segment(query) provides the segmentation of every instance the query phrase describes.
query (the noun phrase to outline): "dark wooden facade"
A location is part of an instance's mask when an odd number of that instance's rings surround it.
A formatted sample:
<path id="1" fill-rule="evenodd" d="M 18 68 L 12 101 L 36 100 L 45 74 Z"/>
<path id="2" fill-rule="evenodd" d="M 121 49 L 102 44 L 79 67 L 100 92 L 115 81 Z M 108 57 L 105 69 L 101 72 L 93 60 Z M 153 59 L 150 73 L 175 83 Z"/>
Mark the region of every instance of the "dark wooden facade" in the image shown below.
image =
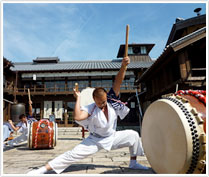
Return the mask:
<path id="1" fill-rule="evenodd" d="M 161 98 L 162 95 L 170 93 L 175 93 L 177 90 L 200 89 L 206 90 L 206 26 L 206 15 L 202 15 L 190 19 L 178 21 L 174 24 L 167 42 L 166 47 L 162 54 L 158 58 L 152 66 L 141 76 L 139 80 L 139 84 L 145 92 L 140 98 L 143 103 L 143 110 L 144 113 L 149 104 L 157 99 Z"/>

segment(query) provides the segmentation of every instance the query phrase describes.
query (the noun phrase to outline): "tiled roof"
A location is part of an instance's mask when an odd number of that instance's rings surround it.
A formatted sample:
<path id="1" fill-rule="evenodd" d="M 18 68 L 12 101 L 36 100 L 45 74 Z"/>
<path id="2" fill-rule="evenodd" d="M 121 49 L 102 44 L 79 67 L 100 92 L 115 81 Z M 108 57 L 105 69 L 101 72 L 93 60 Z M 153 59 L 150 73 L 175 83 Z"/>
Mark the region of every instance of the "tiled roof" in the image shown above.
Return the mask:
<path id="1" fill-rule="evenodd" d="M 121 66 L 121 59 L 117 59 L 113 60 L 109 60 L 99 61 L 100 60 L 94 61 L 72 61 L 68 62 L 48 63 L 31 63 L 33 62 L 27 63 L 20 62 L 18 63 L 14 63 L 14 67 L 10 69 L 13 71 L 23 71 L 21 72 L 28 71 L 47 71 L 68 70 L 73 71 L 80 70 L 78 71 L 85 70 L 104 70 L 102 69 L 108 70 L 112 70 L 119 69 Z M 131 62 L 128 66 L 128 69 L 135 69 L 144 68 L 148 68 L 152 65 L 154 61 L 149 62 L 139 61 L 133 61 L 135 62 Z"/>

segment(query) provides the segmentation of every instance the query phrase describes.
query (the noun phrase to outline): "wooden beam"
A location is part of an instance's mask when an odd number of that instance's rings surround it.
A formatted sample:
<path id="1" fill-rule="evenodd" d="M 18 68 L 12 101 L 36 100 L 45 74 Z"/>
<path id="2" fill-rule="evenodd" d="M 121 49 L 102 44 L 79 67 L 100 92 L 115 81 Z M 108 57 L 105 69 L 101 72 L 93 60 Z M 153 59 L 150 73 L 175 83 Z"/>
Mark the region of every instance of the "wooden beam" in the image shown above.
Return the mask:
<path id="1" fill-rule="evenodd" d="M 178 60 L 179 60 L 180 74 L 182 79 L 185 80 L 187 77 L 187 72 L 186 61 L 185 56 L 183 52 L 181 52 L 180 54 L 179 52 Z"/>

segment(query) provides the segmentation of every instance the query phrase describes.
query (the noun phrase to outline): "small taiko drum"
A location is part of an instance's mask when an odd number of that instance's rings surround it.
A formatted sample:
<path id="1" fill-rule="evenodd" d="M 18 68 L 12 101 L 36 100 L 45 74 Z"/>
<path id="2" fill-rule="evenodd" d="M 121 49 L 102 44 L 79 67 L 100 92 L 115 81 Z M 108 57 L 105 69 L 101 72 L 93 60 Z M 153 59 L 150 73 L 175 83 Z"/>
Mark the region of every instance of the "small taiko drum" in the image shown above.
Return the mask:
<path id="1" fill-rule="evenodd" d="M 47 119 L 40 119 L 42 120 L 35 122 L 31 122 L 33 123 L 29 124 L 28 135 L 28 148 L 33 149 L 48 149 L 53 148 L 56 146 L 57 142 L 57 135 L 58 135 L 57 131 L 58 131 L 57 127 L 57 123 L 50 121 Z"/>
<path id="2" fill-rule="evenodd" d="M 189 90 L 185 91 L 181 90 L 174 94 L 165 95 L 160 99 L 152 103 L 147 109 L 144 115 L 142 126 L 142 142 L 145 154 L 151 166 L 156 173 L 175 174 L 183 174 L 202 173 L 206 173 L 206 91 L 195 91 Z"/>

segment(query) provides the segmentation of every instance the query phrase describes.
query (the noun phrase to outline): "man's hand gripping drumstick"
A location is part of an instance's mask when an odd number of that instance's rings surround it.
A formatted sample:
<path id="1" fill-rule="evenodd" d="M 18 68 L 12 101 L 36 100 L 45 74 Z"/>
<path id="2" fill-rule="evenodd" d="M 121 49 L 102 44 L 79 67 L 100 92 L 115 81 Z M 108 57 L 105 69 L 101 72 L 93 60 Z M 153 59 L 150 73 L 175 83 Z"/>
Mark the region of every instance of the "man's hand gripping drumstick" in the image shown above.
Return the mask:
<path id="1" fill-rule="evenodd" d="M 75 83 L 75 87 L 73 89 L 74 93 L 74 97 L 77 99 L 80 95 L 80 93 L 78 89 L 78 83 Z"/>
<path id="2" fill-rule="evenodd" d="M 113 84 L 113 89 L 117 97 L 119 95 L 120 91 L 120 87 L 122 83 L 123 79 L 124 81 L 126 70 L 127 70 L 127 66 L 130 62 L 130 58 L 128 56 L 128 43 L 129 29 L 129 25 L 127 25 L 126 28 L 126 39 L 125 50 L 124 57 L 122 61 L 121 67 L 118 73 L 115 78 L 115 80 Z"/>
<path id="3" fill-rule="evenodd" d="M 74 112 L 74 119 L 78 121 L 80 121 L 88 118 L 89 116 L 89 114 L 87 112 L 80 110 L 80 93 L 78 89 L 78 83 L 75 83 L 75 88 L 73 89 L 74 91 L 74 96 L 76 99 L 75 107 Z"/>

